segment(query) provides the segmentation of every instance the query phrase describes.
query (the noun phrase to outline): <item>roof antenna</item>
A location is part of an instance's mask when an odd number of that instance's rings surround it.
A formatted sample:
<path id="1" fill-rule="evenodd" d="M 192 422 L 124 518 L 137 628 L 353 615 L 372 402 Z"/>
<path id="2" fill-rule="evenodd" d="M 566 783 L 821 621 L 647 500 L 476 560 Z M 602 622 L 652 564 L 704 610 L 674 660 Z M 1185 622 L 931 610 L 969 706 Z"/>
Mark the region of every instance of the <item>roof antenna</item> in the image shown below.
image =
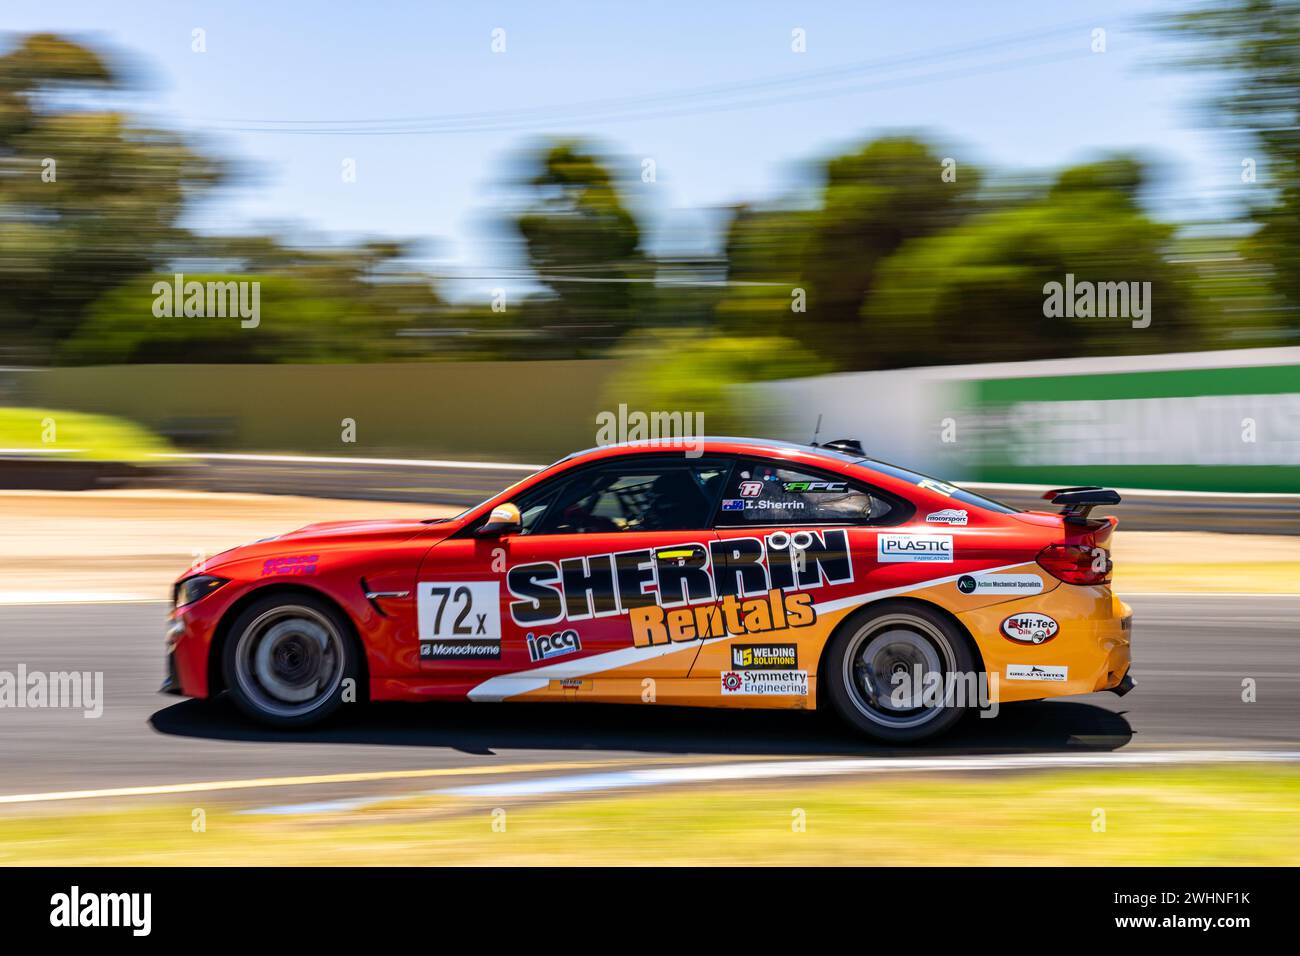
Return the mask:
<path id="1" fill-rule="evenodd" d="M 819 447 L 817 440 L 819 434 L 823 415 L 819 413 L 813 437 L 810 443 L 810 447 Z"/>

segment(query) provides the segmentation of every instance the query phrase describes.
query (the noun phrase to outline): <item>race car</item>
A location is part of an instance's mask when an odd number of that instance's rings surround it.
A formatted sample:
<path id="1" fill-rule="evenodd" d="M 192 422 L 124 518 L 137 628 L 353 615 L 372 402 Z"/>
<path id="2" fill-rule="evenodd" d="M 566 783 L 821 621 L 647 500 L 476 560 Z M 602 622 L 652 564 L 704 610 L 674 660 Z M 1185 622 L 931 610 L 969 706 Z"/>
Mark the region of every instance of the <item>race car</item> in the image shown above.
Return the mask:
<path id="1" fill-rule="evenodd" d="M 940 734 L 973 709 L 1000 703 L 1129 688 L 1131 609 L 1112 593 L 1109 547 L 1117 519 L 1091 517 L 1092 508 L 1120 501 L 1115 491 L 1092 487 L 1059 489 L 1046 495 L 1061 511 L 1020 511 L 942 481 L 868 457 L 852 439 L 815 446 L 756 439 L 720 438 L 604 446 L 571 455 L 453 518 L 321 523 L 224 552 L 175 582 L 167 635 L 167 691 L 200 698 L 227 693 L 245 714 L 275 727 L 303 727 L 363 700 L 580 701 L 807 710 L 826 702 L 857 730 L 879 740 L 904 744 Z"/>

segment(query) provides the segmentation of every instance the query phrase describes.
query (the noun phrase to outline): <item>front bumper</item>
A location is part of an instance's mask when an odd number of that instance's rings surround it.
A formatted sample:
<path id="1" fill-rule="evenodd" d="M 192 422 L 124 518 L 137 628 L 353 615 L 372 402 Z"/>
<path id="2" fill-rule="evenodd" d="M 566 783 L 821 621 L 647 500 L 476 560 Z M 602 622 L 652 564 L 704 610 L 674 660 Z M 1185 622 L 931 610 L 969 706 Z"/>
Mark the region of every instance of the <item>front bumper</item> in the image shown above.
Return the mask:
<path id="1" fill-rule="evenodd" d="M 165 676 L 159 692 L 178 696 L 184 696 L 179 677 L 174 650 L 167 650 L 165 657 Z"/>
<path id="2" fill-rule="evenodd" d="M 213 621 L 208 620 L 207 615 L 191 611 L 192 606 L 174 611 L 168 621 L 165 640 L 164 677 L 160 692 L 179 696 L 208 697 L 208 660 Z"/>
<path id="3" fill-rule="evenodd" d="M 181 696 L 185 695 L 182 689 L 178 668 L 177 655 L 177 645 L 185 631 L 184 622 L 178 618 L 174 617 L 168 623 L 165 642 L 164 681 L 158 692 Z"/>

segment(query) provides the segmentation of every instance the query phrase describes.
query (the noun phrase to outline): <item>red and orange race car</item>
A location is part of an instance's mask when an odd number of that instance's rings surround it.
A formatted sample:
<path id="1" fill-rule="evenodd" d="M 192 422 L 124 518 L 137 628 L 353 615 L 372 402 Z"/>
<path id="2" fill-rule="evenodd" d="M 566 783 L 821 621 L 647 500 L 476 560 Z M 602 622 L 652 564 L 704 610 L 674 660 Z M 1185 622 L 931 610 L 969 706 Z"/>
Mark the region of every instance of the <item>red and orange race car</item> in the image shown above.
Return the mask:
<path id="1" fill-rule="evenodd" d="M 322 523 L 225 552 L 176 583 L 167 639 L 168 691 L 202 698 L 227 691 L 243 712 L 281 727 L 314 724 L 351 700 L 594 701 L 731 707 L 812 708 L 824 697 L 852 726 L 883 741 L 914 741 L 943 731 L 980 700 L 965 692 L 974 687 L 1004 702 L 1129 688 L 1131 610 L 1111 592 L 1109 544 L 1116 520 L 1089 518 L 1092 507 L 1119 502 L 1114 491 L 1088 487 L 1050 493 L 1061 513 L 1017 510 L 940 481 L 866 457 L 853 440 L 812 447 L 765 440 L 718 438 L 677 445 L 618 444 L 572 455 L 452 519 Z"/>

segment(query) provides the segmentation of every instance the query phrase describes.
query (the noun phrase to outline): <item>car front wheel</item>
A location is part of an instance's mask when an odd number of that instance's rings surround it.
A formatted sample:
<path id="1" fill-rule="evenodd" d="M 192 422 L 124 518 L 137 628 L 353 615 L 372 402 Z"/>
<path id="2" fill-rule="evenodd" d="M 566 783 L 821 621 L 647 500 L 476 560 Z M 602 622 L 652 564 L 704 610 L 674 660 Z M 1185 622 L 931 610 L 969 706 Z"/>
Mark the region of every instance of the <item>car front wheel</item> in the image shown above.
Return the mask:
<path id="1" fill-rule="evenodd" d="M 226 686 L 239 709 L 259 722 L 278 727 L 302 727 L 317 723 L 336 711 L 350 689 L 356 699 L 359 663 L 347 621 L 330 604 L 308 595 L 271 595 L 246 607 L 233 624 L 224 647 L 223 664 Z"/>

